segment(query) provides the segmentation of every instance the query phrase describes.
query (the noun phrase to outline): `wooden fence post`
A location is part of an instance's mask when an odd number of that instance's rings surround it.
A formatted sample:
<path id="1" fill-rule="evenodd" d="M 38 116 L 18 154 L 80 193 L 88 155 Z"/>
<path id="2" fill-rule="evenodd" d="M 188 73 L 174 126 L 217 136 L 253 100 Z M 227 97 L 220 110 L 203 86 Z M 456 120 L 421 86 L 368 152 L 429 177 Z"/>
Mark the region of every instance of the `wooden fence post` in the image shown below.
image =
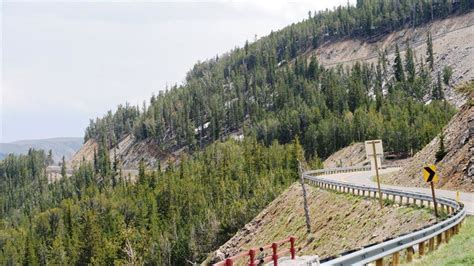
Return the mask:
<path id="1" fill-rule="evenodd" d="M 412 262 L 414 253 L 414 248 L 412 247 L 408 247 L 406 251 L 407 256 L 406 261 L 408 262 Z"/>
<path id="2" fill-rule="evenodd" d="M 383 266 L 383 258 L 379 258 L 381 259 L 376 260 L 376 266 Z"/>
<path id="3" fill-rule="evenodd" d="M 435 250 L 434 239 L 435 238 L 430 238 L 429 241 L 429 251 L 432 252 Z"/>
<path id="4" fill-rule="evenodd" d="M 399 256 L 399 252 L 396 252 L 392 254 L 392 265 L 394 266 L 398 266 L 400 263 Z"/>
<path id="5" fill-rule="evenodd" d="M 424 242 L 422 242 L 418 244 L 419 253 L 420 257 L 424 255 Z"/>

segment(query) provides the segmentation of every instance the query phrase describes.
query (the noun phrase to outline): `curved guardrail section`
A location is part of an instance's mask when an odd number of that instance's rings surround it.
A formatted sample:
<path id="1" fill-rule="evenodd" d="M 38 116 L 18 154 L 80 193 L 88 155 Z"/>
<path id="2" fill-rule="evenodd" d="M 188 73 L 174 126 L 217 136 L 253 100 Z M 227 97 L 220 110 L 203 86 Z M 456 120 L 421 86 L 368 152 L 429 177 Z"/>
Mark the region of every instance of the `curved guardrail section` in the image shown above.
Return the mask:
<path id="1" fill-rule="evenodd" d="M 407 262 L 411 261 L 414 253 L 414 246 L 418 245 L 418 252 L 423 256 L 426 241 L 428 241 L 429 251 L 435 250 L 435 237 L 438 246 L 443 240 L 447 242 L 451 236 L 459 231 L 459 226 L 466 215 L 465 209 L 463 204 L 451 199 L 441 197 L 436 200 L 440 210 L 444 211 L 448 214 L 447 218 L 425 228 L 378 243 L 363 247 L 360 249 L 346 252 L 338 257 L 325 261 L 320 265 L 363 265 L 375 261 L 377 265 L 383 265 L 383 258 L 392 255 L 391 259 L 392 265 L 398 265 L 400 252 L 406 250 L 407 258 Z M 308 183 L 327 189 L 354 194 L 359 196 L 378 197 L 378 193 L 377 188 L 363 185 L 354 185 L 349 183 L 334 181 L 319 177 L 317 175 L 370 170 L 370 167 L 361 166 L 363 167 L 353 167 L 326 169 L 303 172 L 303 176 Z M 381 192 L 383 197 L 390 200 L 391 197 L 394 202 L 398 198 L 400 204 L 416 204 L 430 207 L 434 205 L 430 195 L 393 189 L 383 189 L 382 187 Z"/>

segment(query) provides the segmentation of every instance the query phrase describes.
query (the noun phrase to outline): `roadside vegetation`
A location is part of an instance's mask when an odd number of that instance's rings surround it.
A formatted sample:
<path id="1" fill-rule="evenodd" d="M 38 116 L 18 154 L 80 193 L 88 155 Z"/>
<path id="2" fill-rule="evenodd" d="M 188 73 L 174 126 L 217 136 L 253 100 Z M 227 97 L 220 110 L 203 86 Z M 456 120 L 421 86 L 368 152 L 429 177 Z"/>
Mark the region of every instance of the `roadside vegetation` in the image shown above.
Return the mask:
<path id="1" fill-rule="evenodd" d="M 296 236 L 297 256 L 317 254 L 322 259 L 337 255 L 345 251 L 359 248 L 372 243 L 376 243 L 391 237 L 417 230 L 435 221 L 434 215 L 430 209 L 410 206 L 398 206 L 390 201 L 386 201 L 385 207 L 381 210 L 377 199 L 358 196 L 321 189 L 311 185 L 306 185 L 307 194 L 311 225 L 311 233 L 307 232 L 301 186 L 299 183 L 295 183 L 270 204 L 256 217 L 215 253 L 210 256 L 207 262 L 213 262 L 221 260 L 223 255 L 234 255 L 243 251 L 271 243 L 276 240 L 284 239 L 290 236 Z"/>
<path id="2" fill-rule="evenodd" d="M 443 244 L 434 252 L 422 257 L 410 264 L 414 266 L 449 265 L 474 265 L 474 217 L 466 217 L 459 233 L 452 237 L 448 244 Z"/>

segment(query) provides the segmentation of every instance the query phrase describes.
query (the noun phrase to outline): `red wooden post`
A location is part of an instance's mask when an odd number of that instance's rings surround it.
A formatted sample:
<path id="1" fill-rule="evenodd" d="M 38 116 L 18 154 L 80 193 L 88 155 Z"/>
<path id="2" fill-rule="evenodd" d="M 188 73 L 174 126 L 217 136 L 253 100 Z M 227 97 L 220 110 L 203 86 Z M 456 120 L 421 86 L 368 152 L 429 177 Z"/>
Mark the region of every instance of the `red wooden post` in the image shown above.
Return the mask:
<path id="1" fill-rule="evenodd" d="M 278 257 L 277 250 L 278 244 L 276 243 L 272 243 L 272 248 L 273 254 L 272 259 L 273 257 L 274 266 L 277 266 L 278 264 Z"/>
<path id="2" fill-rule="evenodd" d="M 254 259 L 255 261 L 255 256 L 256 252 L 255 249 L 250 249 L 249 252 L 249 266 L 254 266 L 256 265 Z"/>
<path id="3" fill-rule="evenodd" d="M 294 260 L 295 258 L 295 248 L 294 243 L 295 245 L 295 240 L 296 238 L 292 236 L 291 238 L 290 236 L 290 242 L 291 246 L 290 247 L 291 259 Z"/>
<path id="4" fill-rule="evenodd" d="M 227 260 L 226 258 L 225 265 L 226 266 L 233 266 L 233 260 L 229 258 Z"/>

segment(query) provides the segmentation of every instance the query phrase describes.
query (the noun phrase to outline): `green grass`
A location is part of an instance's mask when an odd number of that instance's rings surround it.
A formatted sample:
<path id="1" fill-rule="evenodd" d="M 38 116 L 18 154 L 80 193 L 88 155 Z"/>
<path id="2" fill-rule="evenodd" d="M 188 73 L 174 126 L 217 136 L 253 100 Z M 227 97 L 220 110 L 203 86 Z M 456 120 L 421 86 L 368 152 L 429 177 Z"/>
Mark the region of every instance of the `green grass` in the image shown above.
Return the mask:
<path id="1" fill-rule="evenodd" d="M 441 245 L 439 249 L 434 252 L 423 257 L 415 261 L 411 265 L 418 265 L 416 266 L 427 265 L 474 265 L 474 217 L 470 217 L 465 219 L 459 233 L 453 237 L 451 239 L 448 244 Z"/>

